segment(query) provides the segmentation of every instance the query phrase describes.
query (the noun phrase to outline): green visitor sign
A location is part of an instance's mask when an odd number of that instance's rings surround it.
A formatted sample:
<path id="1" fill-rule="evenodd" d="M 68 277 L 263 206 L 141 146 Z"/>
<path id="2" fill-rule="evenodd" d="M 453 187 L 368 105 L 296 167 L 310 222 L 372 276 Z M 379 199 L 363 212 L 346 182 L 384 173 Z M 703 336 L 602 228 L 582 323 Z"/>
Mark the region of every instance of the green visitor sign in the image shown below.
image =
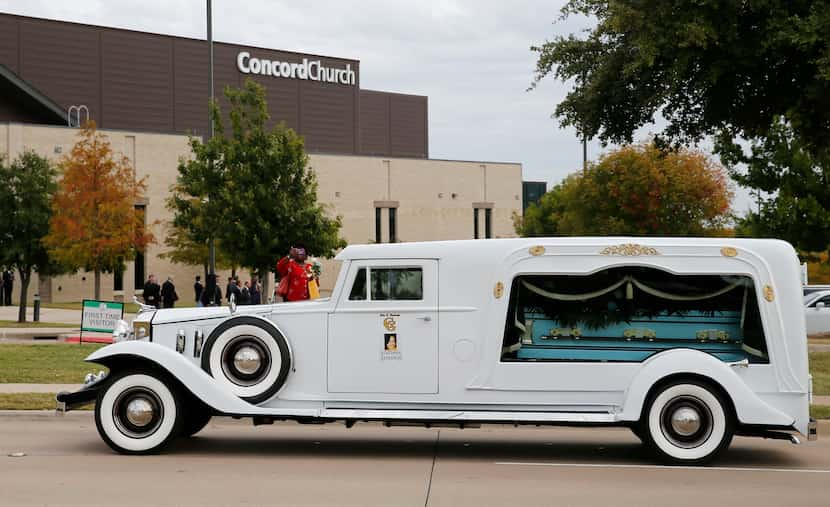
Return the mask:
<path id="1" fill-rule="evenodd" d="M 115 328 L 117 321 L 123 318 L 124 308 L 124 303 L 118 302 L 87 300 L 83 300 L 81 331 L 98 332 L 111 333 Z"/>

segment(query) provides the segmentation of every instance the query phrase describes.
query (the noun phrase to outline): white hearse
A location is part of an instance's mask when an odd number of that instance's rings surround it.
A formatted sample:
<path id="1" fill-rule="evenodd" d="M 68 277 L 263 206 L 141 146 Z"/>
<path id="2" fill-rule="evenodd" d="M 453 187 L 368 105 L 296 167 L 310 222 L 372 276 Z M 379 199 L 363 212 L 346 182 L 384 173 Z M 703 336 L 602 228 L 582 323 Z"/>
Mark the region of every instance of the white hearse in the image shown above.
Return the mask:
<path id="1" fill-rule="evenodd" d="M 799 263 L 792 246 L 782 241 L 719 238 L 527 238 L 349 246 L 337 256 L 343 265 L 330 299 L 268 305 L 142 311 L 130 325 L 120 322 L 115 344 L 98 349 L 86 360 L 109 367 L 109 374 L 94 376 L 80 392 L 58 394 L 59 409 L 66 410 L 94 401 L 97 430 L 108 445 L 122 453 L 156 452 L 176 437 L 194 435 L 215 415 L 253 418 L 254 425 L 288 419 L 303 423 L 381 421 L 387 425 L 413 424 L 472 427 L 485 423 L 547 425 L 626 425 L 663 460 L 675 463 L 704 463 L 726 448 L 735 434 L 797 441 L 796 432 L 814 439 L 817 427 L 808 415 L 811 392 Z"/>

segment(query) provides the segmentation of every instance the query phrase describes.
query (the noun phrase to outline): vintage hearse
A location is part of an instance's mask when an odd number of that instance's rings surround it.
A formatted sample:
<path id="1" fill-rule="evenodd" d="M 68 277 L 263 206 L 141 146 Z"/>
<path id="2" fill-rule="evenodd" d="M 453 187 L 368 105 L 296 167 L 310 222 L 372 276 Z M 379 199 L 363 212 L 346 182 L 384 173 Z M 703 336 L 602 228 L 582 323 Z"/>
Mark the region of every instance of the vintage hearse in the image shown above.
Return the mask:
<path id="1" fill-rule="evenodd" d="M 110 368 L 107 375 L 95 376 L 80 392 L 58 394 L 59 409 L 66 410 L 94 401 L 97 430 L 109 446 L 122 453 L 153 453 L 178 436 L 194 435 L 215 415 L 252 418 L 255 424 L 291 419 L 302 423 L 382 421 L 386 424 L 477 426 L 483 423 L 550 425 L 626 425 L 663 460 L 675 463 L 704 463 L 728 447 L 734 434 L 798 441 L 795 432 L 814 439 L 817 427 L 808 415 L 811 391 L 798 258 L 790 245 L 782 241 L 712 238 L 529 238 L 348 246 L 337 257 L 343 264 L 331 297 L 307 302 L 251 306 L 142 311 L 130 325 L 121 322 L 114 335 L 117 343 L 97 350 L 86 359 Z"/>

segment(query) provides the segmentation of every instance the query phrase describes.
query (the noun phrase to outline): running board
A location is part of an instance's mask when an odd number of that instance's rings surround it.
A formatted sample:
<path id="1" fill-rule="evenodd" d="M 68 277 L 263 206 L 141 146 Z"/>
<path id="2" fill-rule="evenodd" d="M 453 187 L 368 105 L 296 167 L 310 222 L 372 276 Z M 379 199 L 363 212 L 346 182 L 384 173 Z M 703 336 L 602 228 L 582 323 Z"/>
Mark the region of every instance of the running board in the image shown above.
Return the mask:
<path id="1" fill-rule="evenodd" d="M 574 423 L 603 424 L 619 422 L 615 415 L 607 412 L 537 412 L 493 411 L 450 411 L 428 410 L 365 410 L 339 409 L 321 409 L 319 417 L 329 419 L 367 420 L 444 421 L 467 421 L 501 423 Z"/>

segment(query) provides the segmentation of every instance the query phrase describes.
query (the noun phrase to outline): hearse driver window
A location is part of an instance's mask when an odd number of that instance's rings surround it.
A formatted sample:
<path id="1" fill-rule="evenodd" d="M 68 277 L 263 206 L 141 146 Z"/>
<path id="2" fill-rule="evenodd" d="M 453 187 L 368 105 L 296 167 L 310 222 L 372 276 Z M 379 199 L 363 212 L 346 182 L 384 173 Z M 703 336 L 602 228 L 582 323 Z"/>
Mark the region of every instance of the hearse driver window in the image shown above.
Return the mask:
<path id="1" fill-rule="evenodd" d="M 354 280 L 350 294 L 349 300 L 354 300 L 361 301 L 367 299 L 366 274 L 366 268 L 360 268 L 357 273 Z"/>
<path id="2" fill-rule="evenodd" d="M 753 279 L 745 276 L 707 275 L 677 275 L 653 268 L 632 266 L 606 269 L 589 275 L 520 275 L 512 281 L 502 351 L 502 361 L 569 361 L 640 362 L 657 353 L 674 348 L 692 348 L 712 355 L 726 363 L 746 359 L 753 363 L 768 363 L 767 347 Z"/>
<path id="3" fill-rule="evenodd" d="M 423 282 L 422 269 L 418 267 L 395 268 L 370 268 L 369 271 L 371 300 L 376 301 L 401 300 L 423 300 Z M 348 300 L 357 301 L 367 300 L 367 268 L 360 268 L 355 276 Z"/>

